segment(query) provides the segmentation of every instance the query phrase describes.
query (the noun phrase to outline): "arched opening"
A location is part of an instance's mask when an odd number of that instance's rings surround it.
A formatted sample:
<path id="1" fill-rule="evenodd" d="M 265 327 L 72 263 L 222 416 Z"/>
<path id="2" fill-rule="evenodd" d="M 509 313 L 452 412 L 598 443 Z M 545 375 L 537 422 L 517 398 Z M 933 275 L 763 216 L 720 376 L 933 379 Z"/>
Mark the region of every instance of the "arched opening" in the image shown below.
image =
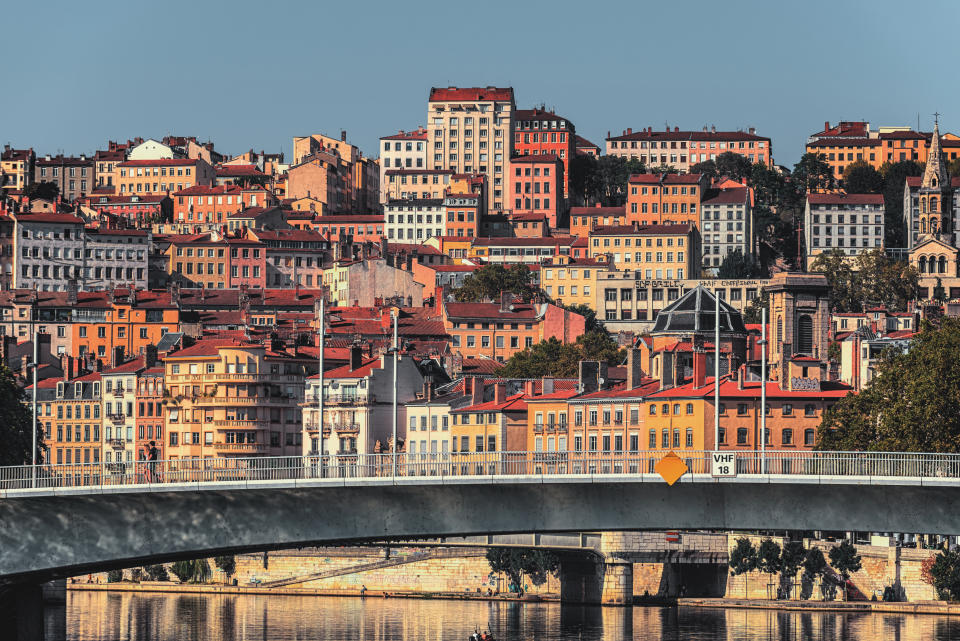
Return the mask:
<path id="1" fill-rule="evenodd" d="M 926 263 L 927 265 L 926 257 L 921 256 L 918 261 L 918 272 L 921 273 L 925 273 L 926 269 Z"/>
<path id="2" fill-rule="evenodd" d="M 797 320 L 797 332 L 795 353 L 812 355 L 813 350 L 813 323 L 812 318 L 808 315 L 800 315 Z"/>
<path id="3" fill-rule="evenodd" d="M 935 196 L 930 199 L 930 211 L 931 213 L 939 211 L 938 208 L 938 200 Z"/>
<path id="4" fill-rule="evenodd" d="M 946 260 L 945 256 L 940 256 L 939 260 L 938 271 L 938 272 L 942 274 L 946 272 Z"/>

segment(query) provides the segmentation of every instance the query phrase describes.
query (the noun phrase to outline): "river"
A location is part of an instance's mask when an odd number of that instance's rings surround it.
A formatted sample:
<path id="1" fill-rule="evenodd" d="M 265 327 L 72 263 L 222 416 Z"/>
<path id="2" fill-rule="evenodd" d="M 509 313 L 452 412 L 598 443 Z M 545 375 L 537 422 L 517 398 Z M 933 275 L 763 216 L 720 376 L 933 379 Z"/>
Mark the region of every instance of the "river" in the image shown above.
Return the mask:
<path id="1" fill-rule="evenodd" d="M 877 641 L 944 641 L 960 639 L 960 619 L 929 615 L 850 614 L 815 612 L 649 607 L 615 608 L 562 606 L 555 603 L 505 603 L 474 601 L 238 595 L 135 594 L 123 592 L 72 592 L 68 593 L 66 640 L 73 641 L 465 641 L 476 625 L 491 630 L 498 640 L 549 641 L 614 641 L 631 639 L 641 641 Z"/>

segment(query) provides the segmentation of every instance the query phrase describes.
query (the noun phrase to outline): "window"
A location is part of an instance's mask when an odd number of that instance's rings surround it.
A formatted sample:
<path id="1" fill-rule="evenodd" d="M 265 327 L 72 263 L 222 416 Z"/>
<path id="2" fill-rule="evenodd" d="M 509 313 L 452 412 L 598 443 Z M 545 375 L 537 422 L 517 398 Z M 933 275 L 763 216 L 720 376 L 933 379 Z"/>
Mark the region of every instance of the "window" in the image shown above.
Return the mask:
<path id="1" fill-rule="evenodd" d="M 782 445 L 792 445 L 792 429 L 787 428 L 782 430 L 781 441 Z"/>
<path id="2" fill-rule="evenodd" d="M 815 430 L 811 428 L 805 430 L 804 435 L 804 445 L 813 446 L 815 442 Z"/>
<path id="3" fill-rule="evenodd" d="M 782 406 L 782 416 L 792 416 L 793 409 L 792 404 L 788 403 L 784 403 Z"/>
<path id="4" fill-rule="evenodd" d="M 748 432 L 747 428 L 737 428 L 737 445 L 747 445 L 747 440 Z"/>
<path id="5" fill-rule="evenodd" d="M 816 417 L 816 404 L 809 403 L 804 405 L 804 415 L 807 417 Z"/>
<path id="6" fill-rule="evenodd" d="M 656 449 L 656 430 L 649 430 L 649 434 L 648 449 Z"/>

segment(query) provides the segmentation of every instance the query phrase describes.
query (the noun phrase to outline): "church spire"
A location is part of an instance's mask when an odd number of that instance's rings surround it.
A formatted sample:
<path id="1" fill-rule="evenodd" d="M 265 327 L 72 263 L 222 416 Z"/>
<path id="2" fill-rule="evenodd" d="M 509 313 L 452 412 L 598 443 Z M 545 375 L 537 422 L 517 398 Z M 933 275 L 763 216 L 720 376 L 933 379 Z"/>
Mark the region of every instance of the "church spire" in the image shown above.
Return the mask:
<path id="1" fill-rule="evenodd" d="M 941 189 L 948 184 L 948 179 L 946 165 L 942 154 L 939 130 L 938 125 L 938 120 L 935 120 L 935 124 L 928 153 L 925 170 L 922 179 L 921 188 L 928 189 Z"/>

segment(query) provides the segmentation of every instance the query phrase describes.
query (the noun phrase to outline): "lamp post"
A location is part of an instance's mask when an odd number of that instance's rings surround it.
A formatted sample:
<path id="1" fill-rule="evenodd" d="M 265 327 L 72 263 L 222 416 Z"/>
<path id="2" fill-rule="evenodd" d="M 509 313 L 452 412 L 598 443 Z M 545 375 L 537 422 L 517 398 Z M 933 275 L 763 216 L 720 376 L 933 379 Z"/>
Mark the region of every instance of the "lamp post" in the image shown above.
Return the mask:
<path id="1" fill-rule="evenodd" d="M 391 348 L 393 352 L 393 388 L 392 411 L 392 474 L 395 478 L 397 474 L 398 430 L 398 408 L 397 404 L 398 388 L 398 354 L 399 350 L 398 337 L 398 316 L 396 312 L 392 312 L 393 328 L 393 347 Z"/>
<path id="2" fill-rule="evenodd" d="M 720 444 L 719 434 L 720 430 L 720 419 L 719 415 L 720 407 L 720 394 L 719 390 L 720 384 L 719 378 L 720 374 L 720 301 L 718 292 L 714 288 L 715 306 L 715 356 L 714 371 L 715 375 L 714 386 L 715 419 L 714 424 L 714 440 L 715 450 L 719 452 Z"/>
<path id="3" fill-rule="evenodd" d="M 325 333 L 325 298 L 321 291 L 318 325 L 319 345 L 319 366 L 317 396 L 318 420 L 318 433 L 320 476 L 324 478 L 324 438 L 323 431 L 324 395 L 324 355 Z"/>
<path id="4" fill-rule="evenodd" d="M 39 353 L 38 337 L 39 333 L 35 328 L 33 338 L 32 388 L 32 436 L 31 469 L 32 487 L 36 488 L 37 452 L 37 387 L 38 383 L 37 376 Z"/>
<path id="5" fill-rule="evenodd" d="M 762 354 L 761 389 L 761 457 L 762 471 L 766 473 L 765 451 L 766 433 L 766 388 L 767 366 L 767 335 L 766 318 L 767 310 L 763 307 L 762 314 L 762 337 L 760 343 Z"/>

